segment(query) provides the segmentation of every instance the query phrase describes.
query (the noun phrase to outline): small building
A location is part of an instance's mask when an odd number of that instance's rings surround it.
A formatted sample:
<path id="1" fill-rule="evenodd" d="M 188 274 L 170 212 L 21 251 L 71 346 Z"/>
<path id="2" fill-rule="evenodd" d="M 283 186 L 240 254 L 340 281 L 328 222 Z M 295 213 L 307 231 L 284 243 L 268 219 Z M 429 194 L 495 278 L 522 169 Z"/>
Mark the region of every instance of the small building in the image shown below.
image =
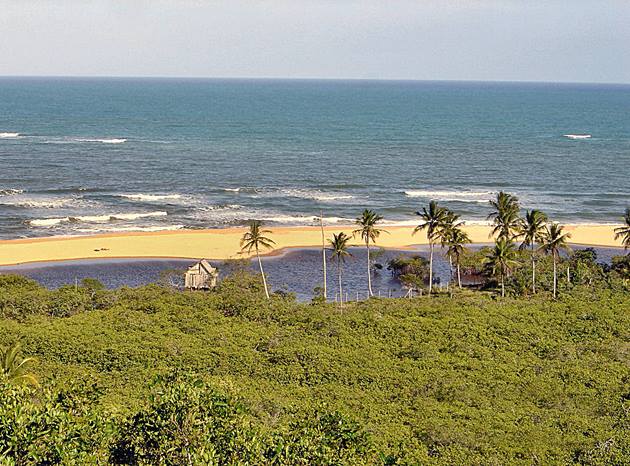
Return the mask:
<path id="1" fill-rule="evenodd" d="M 217 269 L 212 266 L 207 260 L 203 259 L 191 266 L 190 266 L 185 274 L 185 284 L 184 282 L 185 289 L 192 290 L 207 290 L 216 287 L 219 274 Z"/>

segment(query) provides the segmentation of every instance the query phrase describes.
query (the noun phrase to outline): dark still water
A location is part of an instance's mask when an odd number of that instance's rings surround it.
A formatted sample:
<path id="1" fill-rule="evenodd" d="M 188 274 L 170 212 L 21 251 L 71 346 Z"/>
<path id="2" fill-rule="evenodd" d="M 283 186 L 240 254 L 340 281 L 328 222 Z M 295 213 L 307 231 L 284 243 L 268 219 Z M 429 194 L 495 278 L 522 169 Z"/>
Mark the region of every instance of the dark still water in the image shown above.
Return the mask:
<path id="1" fill-rule="evenodd" d="M 109 288 L 116 288 L 124 286 L 134 287 L 157 282 L 162 279 L 164 272 L 180 271 L 182 276 L 187 267 L 195 262 L 187 259 L 176 260 L 154 259 L 102 259 L 98 260 L 84 260 L 0 267 L 0 273 L 16 273 L 30 277 L 49 288 L 57 288 L 63 285 L 72 284 L 85 278 L 96 278 Z M 322 273 L 321 250 L 317 249 L 289 250 L 280 256 L 267 257 L 263 259 L 263 264 L 272 289 L 295 293 L 300 301 L 311 300 L 314 288 L 322 284 Z M 406 292 L 386 268 L 389 260 L 401 254 L 428 256 L 427 246 L 419 246 L 414 250 L 399 251 L 386 249 L 374 262 L 384 265 L 373 277 L 373 290 L 377 296 L 380 292 L 382 296 L 400 296 Z M 365 299 L 366 293 L 365 249 L 361 248 L 351 248 L 352 257 L 348 258 L 343 267 L 343 280 L 344 294 L 348 292 L 348 298 L 355 299 L 358 291 L 360 299 Z M 449 283 L 450 275 L 448 263 L 440 254 L 436 254 L 434 275 L 444 284 Z M 329 296 L 332 300 L 338 291 L 337 271 L 336 264 L 328 263 L 328 282 Z M 612 248 L 596 248 L 599 262 L 610 263 L 611 257 L 622 253 L 622 249 Z M 221 261 L 211 261 L 221 272 L 226 273 Z M 258 271 L 257 263 L 252 260 L 252 270 Z"/>
<path id="2" fill-rule="evenodd" d="M 251 218 L 282 225 L 306 225 L 323 209 L 329 223 L 349 221 L 366 206 L 378 210 L 389 223 L 415 223 L 414 212 L 432 198 L 445 203 L 473 223 L 486 219 L 488 198 L 502 188 L 518 195 L 524 207 L 544 209 L 555 220 L 577 223 L 618 223 L 630 198 L 630 86 L 451 82 L 128 79 L 36 79 L 0 78 L 0 238 L 6 238 L 139 230 L 144 231 L 241 225 Z"/>

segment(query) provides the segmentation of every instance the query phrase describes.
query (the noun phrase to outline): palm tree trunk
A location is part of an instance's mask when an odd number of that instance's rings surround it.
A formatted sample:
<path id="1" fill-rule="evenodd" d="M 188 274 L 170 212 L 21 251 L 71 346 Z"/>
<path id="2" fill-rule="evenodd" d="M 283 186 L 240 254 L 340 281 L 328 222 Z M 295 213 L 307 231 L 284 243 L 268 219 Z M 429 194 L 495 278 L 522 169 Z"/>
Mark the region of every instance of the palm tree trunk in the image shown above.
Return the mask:
<path id="1" fill-rule="evenodd" d="M 432 291 L 433 265 L 433 244 L 430 240 L 430 260 L 429 281 L 429 294 L 430 296 Z"/>
<path id="2" fill-rule="evenodd" d="M 370 253 L 369 240 L 366 241 L 367 259 L 367 269 L 368 289 L 368 293 L 369 297 L 373 296 L 372 286 L 371 281 Z"/>
<path id="3" fill-rule="evenodd" d="M 452 280 L 453 282 L 454 275 L 454 271 L 452 258 L 449 254 L 449 266 L 450 274 L 449 285 Z"/>
<path id="4" fill-rule="evenodd" d="M 259 250 L 260 249 L 256 248 L 256 253 L 263 282 L 266 298 L 268 299 L 270 298 L 267 285 L 266 278 L 264 272 L 262 262 L 259 254 Z"/>
<path id="5" fill-rule="evenodd" d="M 326 256 L 325 239 L 323 221 L 323 210 L 320 214 L 321 238 L 322 236 L 322 248 L 323 270 L 323 288 L 324 300 L 327 300 L 327 271 Z"/>
<path id="6" fill-rule="evenodd" d="M 557 271 L 556 256 L 554 252 L 553 257 L 553 297 L 555 300 L 557 293 Z"/>
<path id="7" fill-rule="evenodd" d="M 342 279 L 341 259 L 339 258 L 338 258 L 338 271 L 339 291 L 339 297 L 340 307 L 343 308 L 343 300 Z"/>
<path id="8" fill-rule="evenodd" d="M 457 262 L 456 268 L 457 266 L 457 271 L 458 285 L 460 289 L 462 288 L 461 279 L 460 267 L 459 260 Z"/>
<path id="9" fill-rule="evenodd" d="M 501 288 L 502 292 L 501 293 L 503 299 L 505 296 L 505 286 L 504 279 L 505 275 L 503 272 L 501 275 Z"/>
<path id="10" fill-rule="evenodd" d="M 536 264 L 534 254 L 534 247 L 533 242 L 531 246 L 532 262 L 532 291 L 534 295 L 536 292 Z"/>

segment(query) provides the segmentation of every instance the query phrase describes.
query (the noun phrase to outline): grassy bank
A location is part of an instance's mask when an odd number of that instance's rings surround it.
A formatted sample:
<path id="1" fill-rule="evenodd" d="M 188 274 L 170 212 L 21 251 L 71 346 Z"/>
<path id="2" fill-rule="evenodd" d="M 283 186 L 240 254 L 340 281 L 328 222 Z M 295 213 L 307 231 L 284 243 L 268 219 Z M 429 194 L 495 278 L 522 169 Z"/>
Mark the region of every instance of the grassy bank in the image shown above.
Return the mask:
<path id="1" fill-rule="evenodd" d="M 338 444 L 328 462 L 412 464 L 425 463 L 450 464 L 562 463 L 617 464 L 630 460 L 629 416 L 630 404 L 630 295 L 624 290 L 579 288 L 555 302 L 544 295 L 535 298 L 498 300 L 484 293 L 414 299 L 377 300 L 348 305 L 342 312 L 332 305 L 297 304 L 290 298 L 263 299 L 257 279 L 245 276 L 226 280 L 215 293 L 184 293 L 155 286 L 133 290 L 105 291 L 92 284 L 49 292 L 23 279 L 3 278 L 0 296 L 0 346 L 20 339 L 27 355 L 38 357 L 33 370 L 42 387 L 20 395 L 19 403 L 32 403 L 46 391 L 76 390 L 90 416 L 107 416 L 110 432 L 95 443 L 101 459 L 107 458 L 134 416 L 152 410 L 151 381 L 179 372 L 169 389 L 182 383 L 185 390 L 210 390 L 237 402 L 262 445 L 252 463 L 281 464 L 283 458 L 261 454 L 282 433 L 295 436 L 296 420 L 335 415 L 355 426 L 351 438 L 365 435 L 365 443 L 347 455 Z M 327 461 L 302 453 L 307 463 Z M 4 426 L 10 410 L 4 405 Z M 183 413 L 190 405 L 174 408 Z"/>

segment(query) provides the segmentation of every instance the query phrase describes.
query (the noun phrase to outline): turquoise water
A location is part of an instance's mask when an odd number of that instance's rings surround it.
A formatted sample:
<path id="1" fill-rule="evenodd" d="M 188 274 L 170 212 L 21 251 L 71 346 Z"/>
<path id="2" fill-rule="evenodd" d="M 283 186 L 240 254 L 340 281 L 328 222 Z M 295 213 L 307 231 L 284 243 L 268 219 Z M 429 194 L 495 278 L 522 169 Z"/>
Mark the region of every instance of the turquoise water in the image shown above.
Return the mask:
<path id="1" fill-rule="evenodd" d="M 561 222 L 616 223 L 630 202 L 630 86 L 548 84 L 342 81 L 107 79 L 70 79 L 0 78 L 0 238 L 100 232 L 233 226 L 254 218 L 273 224 L 304 225 L 323 209 L 329 223 L 346 222 L 367 206 L 378 210 L 389 222 L 413 223 L 415 210 L 435 198 L 474 222 L 485 220 L 488 198 L 501 189 L 517 194 L 526 208 L 539 207 Z M 592 135 L 587 139 L 569 139 L 570 135 Z"/>

